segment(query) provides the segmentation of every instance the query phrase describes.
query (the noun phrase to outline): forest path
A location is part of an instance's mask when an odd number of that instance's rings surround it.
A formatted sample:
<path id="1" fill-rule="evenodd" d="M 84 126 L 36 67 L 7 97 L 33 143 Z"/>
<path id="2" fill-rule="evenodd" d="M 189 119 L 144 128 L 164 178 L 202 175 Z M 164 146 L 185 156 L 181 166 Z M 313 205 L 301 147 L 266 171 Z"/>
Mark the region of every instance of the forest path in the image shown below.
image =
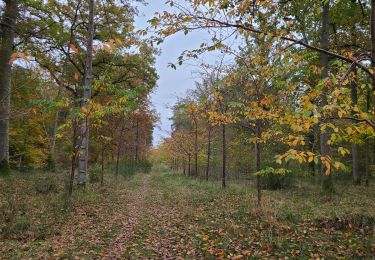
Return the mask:
<path id="1" fill-rule="evenodd" d="M 140 174 L 136 176 L 140 181 L 133 194 L 134 198 L 142 197 L 139 202 L 134 203 L 130 208 L 138 207 L 134 213 L 129 212 L 129 216 L 138 217 L 132 225 L 132 230 L 125 234 L 119 254 L 124 259 L 248 259 L 252 257 L 273 258 L 281 258 L 285 256 L 292 258 L 315 258 L 319 256 L 334 258 L 338 255 L 355 256 L 370 256 L 375 245 L 362 242 L 373 240 L 374 234 L 363 232 L 353 231 L 350 236 L 341 230 L 337 230 L 333 228 L 319 228 L 309 221 L 294 222 L 281 221 L 276 218 L 274 209 L 276 200 L 271 201 L 265 195 L 264 202 L 264 214 L 260 214 L 254 210 L 256 199 L 254 191 L 242 189 L 234 185 L 223 191 L 218 183 L 196 180 L 183 176 L 165 171 L 155 171 L 149 174 Z M 353 251 L 353 240 L 358 241 L 355 245 L 359 253 Z M 338 241 L 345 246 L 339 247 L 333 241 Z M 125 225 L 122 232 L 128 232 Z M 122 239 L 121 231 L 118 239 Z"/>
<path id="2" fill-rule="evenodd" d="M 256 193 L 252 185 L 243 185 L 232 183 L 223 191 L 219 182 L 208 182 L 173 173 L 164 168 L 155 168 L 150 174 L 141 173 L 123 178 L 107 174 L 103 188 L 99 183 L 93 183 L 80 190 L 76 190 L 70 204 L 66 205 L 64 193 L 55 193 L 34 195 L 33 200 L 28 200 L 33 191 L 31 182 L 25 182 L 19 191 L 27 191 L 21 199 L 42 212 L 35 220 L 27 233 L 23 231 L 18 239 L 10 238 L 0 240 L 0 259 L 231 259 L 268 258 L 277 259 L 285 257 L 306 259 L 322 257 L 332 259 L 342 256 L 346 259 L 368 258 L 372 259 L 375 254 L 375 235 L 372 222 L 359 226 L 346 227 L 334 225 L 337 218 L 337 213 L 330 213 L 333 207 L 338 207 L 343 200 L 347 205 L 338 213 L 362 209 L 361 202 L 366 202 L 369 209 L 373 202 L 372 197 L 361 191 L 357 201 L 350 202 L 352 198 L 351 194 L 342 193 L 334 197 L 335 201 L 316 199 L 320 195 L 310 183 L 302 189 L 296 189 L 263 192 L 263 212 L 253 211 L 256 204 Z M 327 218 L 319 217 L 324 209 Z M 10 186 L 10 190 L 17 190 L 14 186 Z"/>
<path id="3" fill-rule="evenodd" d="M 128 205 L 128 213 L 122 221 L 122 227 L 120 232 L 117 237 L 110 245 L 108 252 L 103 259 L 120 259 L 126 246 L 128 245 L 130 239 L 134 232 L 134 229 L 138 222 L 138 219 L 141 213 L 144 209 L 144 203 L 145 197 L 149 192 L 149 178 L 142 178 L 140 181 L 139 186 L 136 191 L 132 193 L 132 201 L 130 205 Z"/>

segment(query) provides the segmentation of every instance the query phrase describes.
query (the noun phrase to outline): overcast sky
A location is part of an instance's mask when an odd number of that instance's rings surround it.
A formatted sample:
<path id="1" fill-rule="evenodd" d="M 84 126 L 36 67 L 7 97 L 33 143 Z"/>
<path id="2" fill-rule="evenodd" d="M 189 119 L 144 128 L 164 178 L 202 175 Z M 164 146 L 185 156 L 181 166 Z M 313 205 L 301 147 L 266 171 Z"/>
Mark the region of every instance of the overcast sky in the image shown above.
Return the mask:
<path id="1" fill-rule="evenodd" d="M 171 111 L 168 106 L 172 105 L 177 101 L 177 97 L 183 97 L 186 92 L 189 88 L 194 88 L 196 79 L 194 75 L 198 68 L 192 65 L 184 65 L 177 67 L 177 70 L 168 67 L 168 63 L 176 63 L 178 57 L 184 50 L 198 48 L 201 42 L 209 37 L 207 32 L 196 32 L 187 35 L 187 36 L 182 33 L 169 38 L 162 44 L 158 46 L 162 51 L 161 55 L 157 57 L 156 68 L 159 75 L 158 87 L 157 88 L 152 95 L 152 101 L 153 105 L 159 114 L 161 120 L 158 128 L 154 132 L 154 144 L 156 145 L 165 137 L 169 135 L 171 128 L 171 123 L 169 119 L 172 115 Z M 148 0 L 148 6 L 139 6 L 140 15 L 136 19 L 136 27 L 140 29 L 147 27 L 147 20 L 151 19 L 156 11 L 170 10 L 170 6 L 165 4 L 165 0 Z M 205 56 L 205 63 L 215 59 L 210 56 Z"/>

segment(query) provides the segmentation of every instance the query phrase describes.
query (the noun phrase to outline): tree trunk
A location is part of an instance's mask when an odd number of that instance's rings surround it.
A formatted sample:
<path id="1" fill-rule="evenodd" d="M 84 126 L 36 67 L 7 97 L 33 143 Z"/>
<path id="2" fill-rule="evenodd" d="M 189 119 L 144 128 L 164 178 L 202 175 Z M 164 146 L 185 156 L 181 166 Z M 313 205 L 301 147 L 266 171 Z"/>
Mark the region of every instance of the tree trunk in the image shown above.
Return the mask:
<path id="1" fill-rule="evenodd" d="M 189 153 L 188 158 L 188 176 L 191 176 L 191 156 Z"/>
<path id="2" fill-rule="evenodd" d="M 139 157 L 138 153 L 139 151 L 139 119 L 137 115 L 136 122 L 136 138 L 135 153 L 135 162 L 138 163 Z"/>
<path id="3" fill-rule="evenodd" d="M 101 186 L 104 186 L 104 168 L 105 160 L 104 156 L 105 148 L 103 145 L 101 152 Z"/>
<path id="4" fill-rule="evenodd" d="M 119 169 L 120 153 L 120 145 L 118 145 L 117 153 L 116 158 L 116 173 L 115 171 L 116 178 L 118 177 L 119 173 Z"/>
<path id="5" fill-rule="evenodd" d="M 194 121 L 195 123 L 195 132 L 194 149 L 194 165 L 195 163 L 194 168 L 195 166 L 194 174 L 197 178 L 199 174 L 198 173 L 198 126 L 196 118 Z"/>
<path id="6" fill-rule="evenodd" d="M 356 143 L 352 143 L 352 169 L 353 183 L 356 185 L 360 185 L 361 181 L 360 174 L 360 156 L 359 145 Z M 352 105 L 354 106 L 358 104 L 358 99 L 357 86 L 354 78 L 351 83 L 351 93 Z"/>
<path id="7" fill-rule="evenodd" d="M 222 126 L 222 187 L 225 188 L 226 188 L 226 126 L 224 123 Z"/>
<path id="8" fill-rule="evenodd" d="M 371 26 L 370 30 L 371 38 L 371 56 L 372 60 L 371 67 L 372 65 L 372 70 L 375 71 L 375 0 L 371 0 Z M 373 71 L 372 86 L 372 95 L 368 92 L 367 103 L 367 110 L 369 113 L 371 104 L 370 105 L 371 99 L 371 95 L 374 100 L 375 86 L 375 74 Z M 370 153 L 370 149 L 368 149 L 366 155 L 366 160 L 368 160 L 367 164 L 368 168 L 366 174 L 366 178 L 365 182 L 367 187 L 369 185 L 370 177 L 370 158 L 367 158 L 368 157 L 370 156 L 369 151 Z M 373 144 L 372 143 L 373 149 L 375 148 Z M 366 145 L 370 146 L 370 143 Z"/>
<path id="9" fill-rule="evenodd" d="M 256 172 L 259 172 L 261 169 L 261 159 L 260 155 L 261 151 L 260 150 L 260 146 L 259 142 L 256 142 L 255 145 L 256 163 Z M 260 176 L 256 176 L 256 180 L 257 198 L 257 205 L 260 209 L 261 205 L 261 178 Z"/>
<path id="10" fill-rule="evenodd" d="M 329 43 L 329 1 L 323 3 L 322 21 L 321 36 L 321 48 L 328 51 Z M 331 174 L 326 174 L 326 169 L 325 165 L 321 162 L 320 172 L 322 183 L 324 189 L 329 191 L 333 189 L 333 185 L 332 181 Z M 328 145 L 327 143 L 329 139 L 329 133 L 325 131 L 325 132 L 320 131 L 320 148 L 321 156 L 324 157 L 328 156 Z M 320 57 L 320 67 L 323 69 L 321 77 L 323 81 L 328 78 L 328 55 L 321 52 Z M 323 87 L 323 92 L 321 96 L 322 100 L 321 105 L 323 107 L 327 105 L 327 87 Z"/>
<path id="11" fill-rule="evenodd" d="M 69 184 L 69 196 L 71 196 L 73 192 L 73 187 L 75 171 L 77 158 L 78 144 L 77 130 L 78 127 L 75 119 L 73 122 L 72 131 L 73 129 L 73 137 L 72 135 L 73 140 L 72 147 L 71 164 L 71 168 Z"/>
<path id="12" fill-rule="evenodd" d="M 373 143 L 374 142 L 367 143 L 369 142 L 366 142 L 365 147 L 366 151 L 365 166 L 365 185 L 368 186 L 369 186 L 370 173 L 370 167 L 371 157 L 370 159 L 371 150 Z M 372 91 L 368 90 L 366 96 L 366 110 L 369 114 L 370 111 L 371 104 L 371 92 Z"/>
<path id="13" fill-rule="evenodd" d="M 366 151 L 365 164 L 365 174 L 364 178 L 365 186 L 369 186 L 370 167 L 370 154 L 369 154 L 371 147 L 370 145 L 366 143 L 365 146 Z"/>
<path id="14" fill-rule="evenodd" d="M 208 127 L 208 139 L 207 156 L 206 173 L 205 172 L 206 181 L 210 180 L 209 179 L 210 162 L 211 156 L 211 141 L 212 127 L 210 124 Z"/>
<path id="15" fill-rule="evenodd" d="M 186 161 L 184 157 L 183 162 L 183 175 L 186 175 Z"/>
<path id="16" fill-rule="evenodd" d="M 92 70 L 93 56 L 93 46 L 94 24 L 94 10 L 95 0 L 89 0 L 89 15 L 88 30 L 87 49 L 85 65 L 85 69 L 83 81 L 83 99 L 81 103 L 81 107 L 84 108 L 88 107 L 88 101 L 91 97 Z M 78 181 L 78 185 L 82 185 L 86 184 L 88 163 L 89 141 L 89 134 L 88 115 L 81 121 L 81 138 L 82 138 L 80 150 L 81 150 L 79 158 L 79 166 Z"/>
<path id="17" fill-rule="evenodd" d="M 71 157 L 71 168 L 69 184 L 69 196 L 71 196 L 73 192 L 73 187 L 75 171 L 76 156 L 74 153 Z"/>
<path id="18" fill-rule="evenodd" d="M 18 0 L 5 0 L 5 6 L 1 22 L 0 65 L 0 169 L 4 170 L 8 170 L 9 166 L 9 127 L 11 83 L 11 65 L 9 61 L 13 52 L 16 22 L 18 14 Z"/>
<path id="19" fill-rule="evenodd" d="M 259 172 L 261 169 L 261 146 L 258 140 L 260 139 L 262 135 L 261 123 L 260 119 L 256 120 L 256 136 L 257 140 L 255 143 L 255 147 L 256 167 L 256 172 Z M 257 175 L 256 178 L 257 199 L 257 207 L 260 208 L 261 208 L 261 176 Z M 260 105 L 259 101 L 260 99 L 258 98 L 258 104 Z M 261 96 L 258 93 L 258 97 Z"/>
<path id="20" fill-rule="evenodd" d="M 308 136 L 309 148 L 311 152 L 314 152 L 315 136 L 315 128 L 309 131 Z M 311 176 L 315 176 L 315 162 L 313 161 L 309 163 L 308 162 L 309 169 Z"/>
<path id="21" fill-rule="evenodd" d="M 370 30 L 371 36 L 371 48 L 372 66 L 374 70 L 375 68 L 375 0 L 372 0 L 371 3 L 371 26 Z M 375 90 L 375 77 L 373 76 L 372 82 L 373 90 L 374 92 Z M 372 74 L 374 75 L 374 73 Z"/>

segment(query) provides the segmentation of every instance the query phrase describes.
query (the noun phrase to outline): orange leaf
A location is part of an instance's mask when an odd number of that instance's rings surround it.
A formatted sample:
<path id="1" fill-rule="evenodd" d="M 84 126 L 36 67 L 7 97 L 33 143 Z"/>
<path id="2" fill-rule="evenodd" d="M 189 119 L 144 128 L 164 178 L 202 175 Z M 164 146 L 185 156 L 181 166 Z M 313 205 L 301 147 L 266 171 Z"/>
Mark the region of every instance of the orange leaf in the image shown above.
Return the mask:
<path id="1" fill-rule="evenodd" d="M 74 75 L 74 80 L 78 81 L 79 77 L 79 76 L 78 72 L 75 72 Z"/>
<path id="2" fill-rule="evenodd" d="M 73 50 L 74 53 L 78 54 L 79 52 L 77 48 L 74 44 L 69 44 L 69 48 L 72 50 Z"/>
<path id="3" fill-rule="evenodd" d="M 14 61 L 18 59 L 19 55 L 19 54 L 20 53 L 16 52 L 12 54 L 8 62 L 8 64 L 13 64 Z"/>
<path id="4" fill-rule="evenodd" d="M 86 114 L 90 112 L 89 111 L 86 107 L 81 107 L 82 111 Z"/>

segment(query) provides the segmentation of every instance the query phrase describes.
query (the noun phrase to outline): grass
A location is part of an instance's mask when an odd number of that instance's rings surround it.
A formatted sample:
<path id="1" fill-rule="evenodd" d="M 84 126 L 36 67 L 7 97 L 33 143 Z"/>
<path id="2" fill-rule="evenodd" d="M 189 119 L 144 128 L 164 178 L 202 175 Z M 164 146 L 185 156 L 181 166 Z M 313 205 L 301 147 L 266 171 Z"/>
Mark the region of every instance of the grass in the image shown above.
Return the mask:
<path id="1" fill-rule="evenodd" d="M 161 258 L 176 257 L 192 259 L 240 258 L 279 258 L 283 257 L 296 258 L 371 258 L 375 253 L 375 209 L 373 202 L 375 191 L 372 187 L 354 186 L 344 182 L 336 183 L 334 194 L 323 194 L 320 185 L 307 178 L 297 178 L 292 188 L 284 190 L 263 190 L 262 211 L 256 210 L 256 193 L 253 183 L 229 182 L 228 188 L 223 190 L 218 182 L 208 182 L 191 178 L 170 172 L 162 166 L 158 166 L 149 174 L 136 174 L 115 179 L 113 175 L 105 175 L 105 186 L 101 188 L 99 183 L 89 183 L 85 188 L 76 190 L 72 199 L 68 200 L 65 186 L 67 173 L 12 173 L 0 178 L 0 258 L 100 258 L 107 252 L 111 244 L 122 229 L 122 222 L 129 214 L 129 208 L 138 199 L 135 195 L 142 191 L 147 191 L 132 234 L 123 253 L 124 258 Z"/>
<path id="2" fill-rule="evenodd" d="M 18 173 L 14 172 L 6 176 L 0 178 L 0 258 L 40 258 L 63 257 L 70 258 L 74 256 L 83 257 L 100 255 L 118 233 L 121 227 L 121 220 L 126 212 L 130 190 L 127 185 L 132 184 L 120 176 L 117 181 L 113 175 L 105 175 L 105 186 L 101 187 L 99 183 L 89 183 L 83 188 L 76 188 L 72 198 L 67 197 L 66 189 L 68 173 L 61 172 L 53 173 L 46 172 L 26 173 Z"/>
<path id="3" fill-rule="evenodd" d="M 317 256 L 334 257 L 341 255 L 350 258 L 374 255 L 375 250 L 374 237 L 375 211 L 372 200 L 375 192 L 371 187 L 367 188 L 341 184 L 336 186 L 336 192 L 333 196 L 322 193 L 319 185 L 302 178 L 293 189 L 272 191 L 263 191 L 263 207 L 261 212 L 255 211 L 256 199 L 255 189 L 239 184 L 231 184 L 226 190 L 222 190 L 219 183 L 206 182 L 171 173 L 159 173 L 151 176 L 151 184 L 160 191 L 163 204 L 179 212 L 178 217 L 183 219 L 183 229 L 188 230 L 185 243 L 189 245 L 190 250 L 186 250 L 183 255 L 198 257 L 242 256 L 247 255 L 270 257 L 279 257 L 283 256 L 308 258 Z"/>

